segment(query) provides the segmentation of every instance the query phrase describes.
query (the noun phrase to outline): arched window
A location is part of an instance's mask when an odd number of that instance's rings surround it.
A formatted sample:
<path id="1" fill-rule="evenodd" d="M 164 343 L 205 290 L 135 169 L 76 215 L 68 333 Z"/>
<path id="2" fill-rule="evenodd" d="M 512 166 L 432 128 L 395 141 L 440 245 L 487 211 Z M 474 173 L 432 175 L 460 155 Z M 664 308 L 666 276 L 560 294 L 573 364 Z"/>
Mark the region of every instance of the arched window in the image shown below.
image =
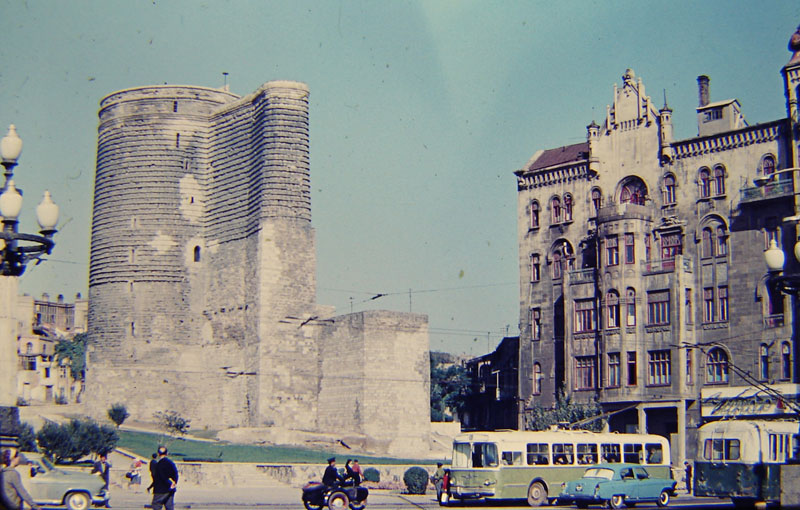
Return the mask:
<path id="1" fill-rule="evenodd" d="M 193 253 L 194 258 L 194 262 L 200 262 L 201 258 L 201 249 L 199 246 L 195 246 L 194 249 L 194 255 Z"/>
<path id="2" fill-rule="evenodd" d="M 643 182 L 640 179 L 634 178 L 627 181 L 622 187 L 620 194 L 620 203 L 630 203 L 640 205 L 644 205 L 647 194 L 646 188 Z"/>
<path id="3" fill-rule="evenodd" d="M 33 352 L 33 344 L 30 342 L 29 341 L 26 345 L 26 353 L 27 355 L 31 355 Z"/>
<path id="4" fill-rule="evenodd" d="M 712 231 L 710 227 L 707 227 L 702 230 L 701 257 L 706 258 L 714 256 L 714 244 L 712 238 Z"/>
<path id="5" fill-rule="evenodd" d="M 781 379 L 791 379 L 791 350 L 789 342 L 783 342 L 781 346 Z"/>
<path id="6" fill-rule="evenodd" d="M 563 206 L 564 221 L 567 222 L 572 221 L 573 211 L 573 202 L 572 197 L 569 193 L 564 196 L 564 208 Z"/>
<path id="7" fill-rule="evenodd" d="M 531 282 L 536 282 L 540 281 L 541 277 L 540 264 L 540 258 L 539 254 L 531 254 Z"/>
<path id="8" fill-rule="evenodd" d="M 539 205 L 537 201 L 532 201 L 530 208 L 531 219 L 530 228 L 535 229 L 539 228 L 540 223 L 539 222 L 539 214 L 540 210 Z"/>
<path id="9" fill-rule="evenodd" d="M 705 168 L 700 170 L 699 175 L 700 197 L 703 198 L 707 198 L 711 196 L 711 177 L 709 169 Z"/>
<path id="10" fill-rule="evenodd" d="M 714 175 L 715 191 L 717 196 L 724 195 L 726 191 L 725 188 L 725 170 L 723 166 L 718 166 L 714 168 Z"/>
<path id="11" fill-rule="evenodd" d="M 632 288 L 628 288 L 626 292 L 626 307 L 627 311 L 626 316 L 626 322 L 627 326 L 636 326 L 636 291 Z"/>
<path id="12" fill-rule="evenodd" d="M 606 327 L 609 328 L 620 328 L 620 319 L 619 296 L 615 290 L 610 290 L 606 295 L 606 320 L 607 318 Z"/>
<path id="13" fill-rule="evenodd" d="M 727 255 L 727 241 L 728 237 L 727 232 L 724 226 L 718 226 L 716 229 L 716 256 L 723 256 Z"/>
<path id="14" fill-rule="evenodd" d="M 716 347 L 709 351 L 707 358 L 707 383 L 727 383 L 729 378 L 728 355 L 722 348 Z"/>
<path id="15" fill-rule="evenodd" d="M 593 207 L 595 215 L 597 214 L 602 206 L 602 194 L 599 188 L 594 188 L 591 192 L 591 200 Z"/>
<path id="16" fill-rule="evenodd" d="M 775 158 L 771 155 L 765 155 L 762 161 L 762 172 L 763 176 L 769 176 L 775 172 Z"/>
<path id="17" fill-rule="evenodd" d="M 535 362 L 533 368 L 533 394 L 537 395 L 541 394 L 542 388 L 542 371 L 540 363 Z"/>
<path id="18" fill-rule="evenodd" d="M 671 205 L 676 203 L 676 180 L 674 176 L 669 174 L 664 177 L 664 201 L 665 205 Z"/>
<path id="19" fill-rule="evenodd" d="M 769 380 L 769 346 L 762 343 L 759 350 L 759 371 L 761 380 Z"/>
<path id="20" fill-rule="evenodd" d="M 552 279 L 560 279 L 562 276 L 563 269 L 562 265 L 561 254 L 558 250 L 552 254 Z"/>
<path id="21" fill-rule="evenodd" d="M 552 223 L 555 224 L 561 223 L 562 219 L 562 213 L 561 202 L 558 197 L 554 197 L 551 201 L 551 205 Z"/>

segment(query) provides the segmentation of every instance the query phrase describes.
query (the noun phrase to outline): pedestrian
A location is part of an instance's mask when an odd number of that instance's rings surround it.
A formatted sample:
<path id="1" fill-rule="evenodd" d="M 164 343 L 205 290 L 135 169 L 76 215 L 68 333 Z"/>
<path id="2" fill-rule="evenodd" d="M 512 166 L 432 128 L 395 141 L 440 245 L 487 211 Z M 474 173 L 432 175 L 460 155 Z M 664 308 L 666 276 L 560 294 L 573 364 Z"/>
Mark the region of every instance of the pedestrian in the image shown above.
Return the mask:
<path id="1" fill-rule="evenodd" d="M 34 510 L 41 510 L 27 491 L 22 484 L 20 475 L 15 469 L 16 465 L 28 461 L 16 450 L 7 449 L 2 452 L 2 471 L 0 471 L 0 502 L 2 507 L 8 510 L 22 510 L 25 502 Z"/>
<path id="2" fill-rule="evenodd" d="M 129 481 L 128 486 L 129 489 L 135 485 L 140 487 L 141 483 L 141 469 L 143 465 L 142 460 L 137 459 L 131 463 L 129 472 L 125 474 Z"/>
<path id="3" fill-rule="evenodd" d="M 684 461 L 685 471 L 686 489 L 688 494 L 692 496 L 692 491 L 693 469 L 692 464 L 688 460 Z"/>
<path id="4" fill-rule="evenodd" d="M 437 468 L 431 478 L 436 492 L 437 501 L 441 502 L 442 489 L 445 469 L 444 471 L 443 462 L 437 462 Z"/>
<path id="5" fill-rule="evenodd" d="M 155 474 L 156 466 L 158 462 L 156 453 L 153 453 L 151 460 L 149 463 L 149 470 L 151 478 L 151 483 L 146 489 L 147 493 L 151 490 L 155 481 Z"/>
<path id="6" fill-rule="evenodd" d="M 107 458 L 107 454 L 102 453 L 94 464 L 91 473 L 98 473 L 104 482 L 104 486 L 103 486 L 106 496 L 105 508 L 111 508 L 109 503 L 110 497 L 110 470 L 112 465 Z"/>
<path id="7" fill-rule="evenodd" d="M 156 462 L 153 484 L 153 494 L 151 506 L 152 510 L 161 510 L 163 506 L 167 510 L 174 510 L 174 498 L 179 475 L 176 467 L 173 461 L 168 458 L 168 449 L 164 446 L 159 446 L 157 453 L 157 464 Z"/>
<path id="8" fill-rule="evenodd" d="M 353 470 L 354 478 L 353 476 L 355 486 L 359 486 L 363 478 L 363 473 L 359 464 L 358 459 L 353 459 L 352 472 Z"/>

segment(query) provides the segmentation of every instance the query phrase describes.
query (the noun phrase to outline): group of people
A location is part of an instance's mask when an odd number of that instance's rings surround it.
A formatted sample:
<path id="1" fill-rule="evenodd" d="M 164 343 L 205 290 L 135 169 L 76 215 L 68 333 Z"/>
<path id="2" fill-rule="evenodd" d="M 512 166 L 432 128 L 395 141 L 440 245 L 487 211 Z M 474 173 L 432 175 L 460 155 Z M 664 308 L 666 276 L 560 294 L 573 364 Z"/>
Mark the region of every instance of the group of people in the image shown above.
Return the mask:
<path id="1" fill-rule="evenodd" d="M 342 476 L 336 467 L 336 458 L 332 457 L 327 460 L 328 464 L 323 475 L 322 483 L 327 486 L 359 486 L 362 480 L 363 474 L 358 459 L 347 459 L 345 466 L 345 472 Z"/>

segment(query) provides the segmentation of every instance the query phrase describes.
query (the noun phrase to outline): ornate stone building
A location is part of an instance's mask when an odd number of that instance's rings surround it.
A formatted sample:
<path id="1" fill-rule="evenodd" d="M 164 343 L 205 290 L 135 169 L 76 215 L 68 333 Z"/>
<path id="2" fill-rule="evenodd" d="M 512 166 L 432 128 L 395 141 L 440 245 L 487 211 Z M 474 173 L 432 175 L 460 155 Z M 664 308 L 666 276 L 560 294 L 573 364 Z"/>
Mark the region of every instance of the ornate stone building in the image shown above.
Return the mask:
<path id="1" fill-rule="evenodd" d="M 135 418 L 149 420 L 155 411 L 175 410 L 192 420 L 193 427 L 277 426 L 312 431 L 345 431 L 365 434 L 385 449 L 427 447 L 429 428 L 429 376 L 427 316 L 378 311 L 336 316 L 332 307 L 316 304 L 316 253 L 311 217 L 308 107 L 309 89 L 300 82 L 274 81 L 243 98 L 224 90 L 189 86 L 152 86 L 119 91 L 104 98 L 100 104 L 89 289 L 89 330 L 91 347 L 86 399 L 99 415 L 113 402 L 125 402 Z"/>
<path id="2" fill-rule="evenodd" d="M 525 428 L 526 407 L 552 404 L 559 391 L 578 401 L 597 400 L 610 415 L 610 428 L 617 431 L 645 431 L 671 437 L 675 465 L 694 454 L 696 428 L 702 420 L 715 418 L 701 409 L 701 400 L 728 388 L 735 395 L 764 384 L 796 396 L 798 376 L 792 302 L 767 274 L 763 256 L 771 240 L 791 251 L 797 237 L 791 217 L 798 213 L 795 191 L 800 183 L 794 170 L 798 167 L 797 88 L 800 64 L 793 63 L 782 69 L 787 100 L 787 117 L 751 125 L 746 122 L 737 100 L 710 102 L 708 77 L 699 76 L 698 136 L 683 140 L 673 139 L 672 110 L 665 104 L 659 109 L 645 92 L 644 80 L 628 69 L 613 89 L 605 117 L 587 125 L 586 142 L 537 152 L 516 174 L 518 185 L 518 233 L 520 277 L 519 427 Z M 797 270 L 798 261 L 789 254 L 786 269 Z"/>

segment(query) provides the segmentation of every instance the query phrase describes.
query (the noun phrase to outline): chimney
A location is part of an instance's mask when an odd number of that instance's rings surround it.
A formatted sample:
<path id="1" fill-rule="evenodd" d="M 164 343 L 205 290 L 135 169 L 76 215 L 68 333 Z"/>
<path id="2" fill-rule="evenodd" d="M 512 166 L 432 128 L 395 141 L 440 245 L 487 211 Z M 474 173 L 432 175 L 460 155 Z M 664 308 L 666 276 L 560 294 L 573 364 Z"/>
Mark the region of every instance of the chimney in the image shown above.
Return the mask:
<path id="1" fill-rule="evenodd" d="M 697 78 L 699 93 L 699 107 L 703 107 L 709 104 L 709 84 L 710 80 L 708 76 L 702 75 Z"/>

